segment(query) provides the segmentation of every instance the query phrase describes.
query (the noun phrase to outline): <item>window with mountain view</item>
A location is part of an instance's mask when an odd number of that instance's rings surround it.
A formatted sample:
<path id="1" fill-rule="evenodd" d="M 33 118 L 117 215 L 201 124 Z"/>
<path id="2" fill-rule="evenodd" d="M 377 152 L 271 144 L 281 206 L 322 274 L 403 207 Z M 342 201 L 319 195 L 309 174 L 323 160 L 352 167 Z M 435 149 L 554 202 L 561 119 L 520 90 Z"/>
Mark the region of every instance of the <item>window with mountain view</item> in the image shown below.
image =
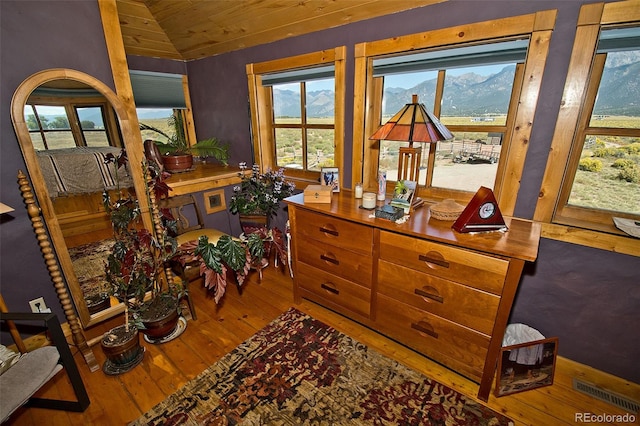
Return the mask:
<path id="1" fill-rule="evenodd" d="M 439 111 L 440 119 L 454 135 L 454 139 L 437 143 L 431 155 L 423 155 L 419 184 L 448 189 L 474 192 L 482 185 L 493 189 L 500 158 L 515 75 L 516 63 L 483 65 L 408 73 L 392 74 L 384 77 L 382 123 L 386 121 L 411 99 L 411 94 L 418 94 L 420 102 L 430 111 Z M 381 141 L 379 160 L 380 167 L 386 170 L 388 180 L 397 180 L 398 149 L 409 144 L 390 141 Z M 432 181 L 427 182 L 430 161 L 434 161 Z M 440 93 L 436 89 L 439 84 L 444 88 Z M 427 145 L 422 152 L 430 152 Z"/>
<path id="2" fill-rule="evenodd" d="M 373 60 L 373 74 L 382 81 L 381 119 L 379 123 L 384 123 L 411 100 L 413 94 L 418 95 L 419 101 L 441 121 L 454 135 L 453 139 L 423 145 L 418 183 L 422 187 L 444 192 L 450 191 L 476 192 L 480 186 L 494 188 L 503 150 L 506 133 L 513 124 L 515 108 L 511 104 L 517 67 L 524 63 L 529 39 L 498 41 L 484 45 L 463 45 L 440 50 L 418 52 Z M 378 157 L 378 168 L 386 171 L 388 181 L 397 181 L 399 152 L 401 147 L 408 146 L 408 142 L 381 140 Z"/>
<path id="3" fill-rule="evenodd" d="M 335 105 L 334 78 L 283 84 L 273 86 L 273 104 L 276 159 L 276 166 L 314 171 L 320 171 L 322 167 L 334 167 L 334 121 Z"/>
<path id="4" fill-rule="evenodd" d="M 277 60 L 247 65 L 254 149 L 256 160 L 263 170 L 284 168 L 288 179 L 306 186 L 311 181 L 318 181 L 322 167 L 343 167 L 344 137 L 344 118 L 345 66 L 346 47 L 340 47 Z"/>
<path id="5" fill-rule="evenodd" d="M 417 195 L 429 202 L 451 198 L 461 203 L 467 202 L 482 185 L 493 189 L 503 215 L 513 215 L 523 175 L 532 126 L 520 126 L 516 123 L 532 123 L 539 102 L 540 88 L 557 10 L 547 10 L 530 14 L 439 29 L 357 44 L 355 48 L 354 112 L 354 164 L 363 164 L 361 173 L 353 175 L 368 189 L 377 188 L 377 174 L 380 169 L 387 169 L 387 192 L 392 190 L 398 161 L 396 155 L 398 142 L 371 140 L 372 136 L 388 117 L 411 100 L 413 93 L 455 136 L 446 142 L 425 144 L 422 153 Z"/>
<path id="6" fill-rule="evenodd" d="M 562 186 L 554 220 L 559 223 L 604 229 L 613 224 L 612 217 L 635 219 L 640 218 L 640 109 L 638 89 L 640 85 L 640 44 L 638 37 L 640 29 L 636 28 L 605 30 L 601 33 L 582 112 L 572 144 L 573 149 Z"/>
<path id="7" fill-rule="evenodd" d="M 602 5 L 582 5 L 563 95 L 563 104 L 559 113 L 533 219 L 557 225 L 549 228 L 548 237 L 564 241 L 625 253 L 637 254 L 637 250 L 628 238 L 640 220 L 640 50 L 640 10 L 626 2 L 615 2 Z"/>
<path id="8" fill-rule="evenodd" d="M 580 157 L 567 202 L 571 206 L 617 211 L 640 215 L 640 106 L 638 102 L 640 95 L 637 89 L 640 88 L 640 50 L 607 53 L 604 59 L 604 67 L 593 106 L 591 114 L 585 116 L 589 121 L 577 137 L 583 142 Z"/>

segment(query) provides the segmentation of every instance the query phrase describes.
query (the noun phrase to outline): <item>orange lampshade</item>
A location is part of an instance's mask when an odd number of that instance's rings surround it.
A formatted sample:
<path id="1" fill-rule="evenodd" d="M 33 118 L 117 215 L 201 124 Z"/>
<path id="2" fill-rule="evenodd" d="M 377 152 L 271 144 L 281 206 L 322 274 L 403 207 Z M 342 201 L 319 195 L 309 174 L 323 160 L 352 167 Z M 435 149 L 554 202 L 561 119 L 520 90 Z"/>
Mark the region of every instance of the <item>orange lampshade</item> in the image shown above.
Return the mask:
<path id="1" fill-rule="evenodd" d="M 423 104 L 418 103 L 418 96 L 414 94 L 412 97 L 412 103 L 407 104 L 395 115 L 386 123 L 379 128 L 369 139 L 374 140 L 385 140 L 405 142 L 419 142 L 428 143 L 442 141 L 454 138 L 451 133 L 432 113 L 428 112 Z"/>

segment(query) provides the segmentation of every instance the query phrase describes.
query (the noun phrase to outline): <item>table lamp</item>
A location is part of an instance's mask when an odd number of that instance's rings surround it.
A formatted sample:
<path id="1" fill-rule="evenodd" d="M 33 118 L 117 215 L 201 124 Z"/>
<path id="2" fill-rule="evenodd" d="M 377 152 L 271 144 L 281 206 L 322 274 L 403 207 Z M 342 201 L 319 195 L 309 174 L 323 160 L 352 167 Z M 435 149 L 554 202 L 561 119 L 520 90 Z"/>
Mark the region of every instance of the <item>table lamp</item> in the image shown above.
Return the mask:
<path id="1" fill-rule="evenodd" d="M 402 142 L 409 142 L 409 147 L 400 147 L 398 163 L 398 180 L 418 181 L 421 160 L 422 146 L 413 147 L 414 142 L 431 143 L 452 139 L 453 135 L 434 115 L 426 110 L 424 104 L 418 103 L 418 95 L 413 94 L 411 103 L 407 104 L 371 136 L 369 140 L 384 140 Z"/>

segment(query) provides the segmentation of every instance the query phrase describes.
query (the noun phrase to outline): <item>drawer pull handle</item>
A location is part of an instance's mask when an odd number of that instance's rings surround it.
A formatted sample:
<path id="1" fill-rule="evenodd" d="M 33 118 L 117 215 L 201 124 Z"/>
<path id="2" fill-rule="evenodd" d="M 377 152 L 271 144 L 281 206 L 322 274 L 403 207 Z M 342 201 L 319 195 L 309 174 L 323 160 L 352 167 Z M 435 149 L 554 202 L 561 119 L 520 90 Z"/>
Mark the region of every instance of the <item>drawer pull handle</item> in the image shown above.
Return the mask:
<path id="1" fill-rule="evenodd" d="M 424 321 L 420 321 L 420 322 L 411 324 L 411 328 L 412 328 L 420 332 L 428 335 L 433 337 L 437 339 L 438 337 L 438 333 L 434 331 L 432 326 Z"/>
<path id="2" fill-rule="evenodd" d="M 340 261 L 335 258 L 328 255 L 322 254 L 321 253 L 320 258 L 323 260 L 331 263 L 335 265 L 339 265 Z"/>
<path id="3" fill-rule="evenodd" d="M 338 235 L 339 237 L 339 232 L 333 229 L 330 229 L 324 226 L 322 226 L 318 229 L 322 232 L 326 234 L 329 234 L 337 237 Z"/>
<path id="4" fill-rule="evenodd" d="M 414 289 L 414 293 L 420 296 L 425 297 L 440 303 L 443 303 L 443 297 L 435 294 L 430 293 L 422 289 L 418 288 Z M 431 286 L 427 288 L 431 289 Z"/>
<path id="5" fill-rule="evenodd" d="M 445 268 L 449 268 L 450 263 L 446 261 L 439 253 L 433 252 L 429 252 L 428 254 L 424 255 L 419 255 L 419 260 L 429 263 L 437 265 Z"/>
<path id="6" fill-rule="evenodd" d="M 322 283 L 321 286 L 321 288 L 334 294 L 339 295 L 339 290 L 336 289 L 324 283 Z"/>

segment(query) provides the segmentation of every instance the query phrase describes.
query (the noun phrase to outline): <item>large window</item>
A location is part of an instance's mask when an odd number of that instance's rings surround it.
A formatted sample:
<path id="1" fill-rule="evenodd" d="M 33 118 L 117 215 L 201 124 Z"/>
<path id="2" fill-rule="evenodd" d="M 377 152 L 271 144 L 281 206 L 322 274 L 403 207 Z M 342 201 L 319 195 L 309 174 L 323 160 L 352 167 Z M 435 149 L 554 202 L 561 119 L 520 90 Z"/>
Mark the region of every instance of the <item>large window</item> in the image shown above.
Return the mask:
<path id="1" fill-rule="evenodd" d="M 455 66 L 442 61 L 424 65 L 424 71 L 400 72 L 383 76 L 382 123 L 391 118 L 414 93 L 424 94 L 420 99 L 429 111 L 436 111 L 441 121 L 455 135 L 452 140 L 439 142 L 430 151 L 428 146 L 423 147 L 422 163 L 418 183 L 425 187 L 474 192 L 482 185 L 493 189 L 503 146 L 502 142 L 507 129 L 512 123 L 514 114 L 509 114 L 516 71 L 517 61 L 511 60 L 503 63 L 498 59 L 492 60 L 492 56 L 475 58 L 475 65 L 468 64 L 473 61 L 471 57 L 462 65 Z M 387 180 L 396 181 L 399 148 L 409 144 L 382 140 L 380 144 L 379 168 L 387 170 Z M 520 54 L 522 64 L 526 53 L 526 39 Z M 407 57 L 407 61 L 415 68 L 416 64 Z M 487 66 L 486 61 L 497 62 Z M 427 173 L 432 163 L 432 173 Z M 457 49 L 451 49 L 451 55 Z M 444 90 L 435 90 L 441 86 Z"/>
<path id="2" fill-rule="evenodd" d="M 321 168 L 334 166 L 335 153 L 334 144 L 335 98 L 335 78 L 329 78 L 320 80 L 308 80 L 291 83 L 272 85 L 273 101 L 273 119 L 276 166 L 312 171 L 320 171 Z"/>
<path id="3" fill-rule="evenodd" d="M 574 228 L 575 232 L 564 232 L 559 228 L 547 228 L 547 236 L 624 252 L 628 251 L 626 242 L 600 233 L 597 239 L 592 231 L 602 231 L 612 234 L 627 235 L 615 226 L 614 217 L 635 221 L 640 220 L 640 109 L 637 89 L 640 85 L 640 10 L 637 1 L 587 5 L 581 16 L 601 16 L 602 26 L 589 18 L 585 23 L 579 22 L 564 94 L 565 106 L 559 115 L 552 144 L 552 154 L 548 162 L 534 219 Z"/>
<path id="4" fill-rule="evenodd" d="M 405 104 L 410 103 L 412 94 L 417 94 L 421 103 L 445 124 L 454 136 L 452 140 L 429 144 L 423 147 L 418 192 L 424 198 L 432 201 L 449 197 L 466 203 L 481 186 L 492 187 L 504 214 L 513 214 L 530 136 L 530 126 L 520 126 L 516 123 L 532 123 L 537 103 L 541 79 L 556 11 L 544 11 L 534 14 L 411 35 L 357 45 L 354 118 L 354 153 L 362 155 L 363 170 L 354 172 L 353 180 L 362 180 L 367 188 L 375 188 L 378 169 L 386 169 L 388 185 L 392 185 L 397 173 L 397 154 L 401 143 L 390 141 L 377 141 L 368 139 L 376 129 Z M 537 75 L 526 80 L 524 75 Z"/>
<path id="5" fill-rule="evenodd" d="M 284 168 L 288 177 L 297 182 L 303 187 L 310 182 L 317 182 L 322 167 L 343 167 L 343 154 L 345 47 L 311 53 L 294 57 L 247 65 L 248 74 L 255 161 L 264 169 Z"/>

